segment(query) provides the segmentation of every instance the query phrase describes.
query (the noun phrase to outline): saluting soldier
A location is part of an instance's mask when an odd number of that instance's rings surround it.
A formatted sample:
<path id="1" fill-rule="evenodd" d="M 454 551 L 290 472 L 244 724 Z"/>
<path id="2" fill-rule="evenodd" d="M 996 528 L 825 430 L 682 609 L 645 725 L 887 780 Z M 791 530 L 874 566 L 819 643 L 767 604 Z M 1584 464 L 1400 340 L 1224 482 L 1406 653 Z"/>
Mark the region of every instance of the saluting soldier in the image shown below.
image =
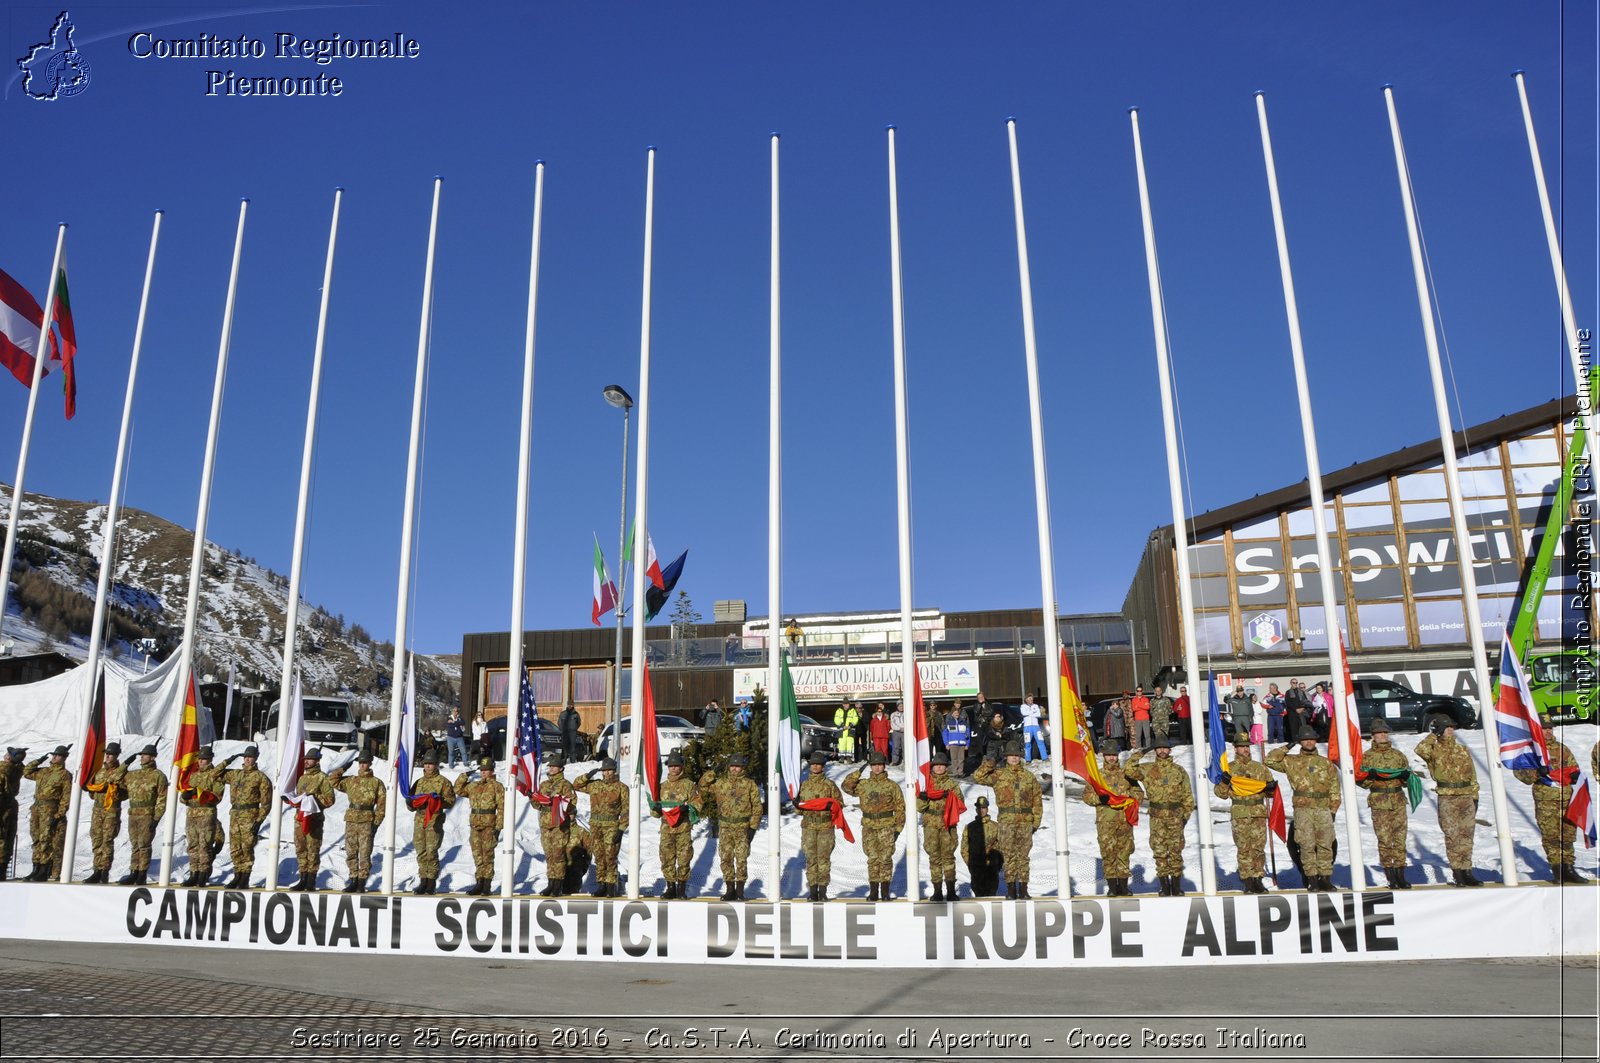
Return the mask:
<path id="1" fill-rule="evenodd" d="M 413 845 L 417 856 L 419 882 L 412 892 L 418 895 L 435 894 L 440 870 L 438 853 L 444 831 L 444 814 L 455 804 L 456 792 L 450 781 L 439 772 L 439 754 L 431 750 L 421 756 L 422 775 L 411 783 L 409 806 L 414 813 Z"/>
<path id="2" fill-rule="evenodd" d="M 213 766 L 214 756 L 212 747 L 202 747 L 196 754 L 197 767 L 190 775 L 185 788 L 179 793 L 180 801 L 187 807 L 186 832 L 190 873 L 183 883 L 184 887 L 204 886 L 208 884 L 212 861 L 224 843 L 216 808 L 224 792 L 223 768 Z"/>
<path id="3" fill-rule="evenodd" d="M 456 796 L 470 803 L 470 849 L 475 863 L 475 883 L 464 892 L 468 895 L 490 895 L 492 891 L 495 851 L 504 818 L 505 788 L 495 777 L 494 761 L 491 756 L 481 756 L 478 761 L 478 770 L 461 773 L 455 782 Z"/>
<path id="4" fill-rule="evenodd" d="M 1575 867 L 1574 846 L 1576 826 L 1564 817 L 1572 795 L 1578 772 L 1577 763 L 1570 749 L 1552 737 L 1548 729 L 1545 736 L 1550 766 L 1536 770 L 1519 769 L 1514 772 L 1516 779 L 1531 786 L 1535 808 L 1535 820 L 1541 834 L 1541 842 L 1552 872 L 1552 881 L 1557 884 L 1586 882 Z"/>
<path id="5" fill-rule="evenodd" d="M 273 783 L 258 767 L 259 748 L 251 744 L 240 753 L 241 767 L 228 768 L 233 756 L 224 762 L 223 782 L 229 787 L 230 800 L 229 833 L 230 853 L 234 874 L 227 887 L 231 889 L 248 888 L 254 862 L 259 829 L 266 817 L 273 801 Z"/>
<path id="6" fill-rule="evenodd" d="M 996 845 L 999 825 L 988 816 L 989 798 L 980 794 L 974 802 L 975 814 L 964 829 L 961 844 L 961 856 L 968 867 L 972 894 L 975 898 L 993 896 L 998 893 L 1000 871 L 1003 858 Z"/>
<path id="7" fill-rule="evenodd" d="M 118 881 L 123 885 L 142 885 L 147 883 L 155 830 L 166 810 L 169 784 L 167 776 L 155 766 L 156 744 L 148 744 L 140 750 L 138 766 L 129 770 L 123 780 L 128 797 L 127 808 L 130 849 L 130 872 Z"/>
<path id="8" fill-rule="evenodd" d="M 1135 755 L 1123 769 L 1124 777 L 1142 784 L 1147 794 L 1150 813 L 1149 838 L 1160 886 L 1159 896 L 1184 896 L 1183 878 L 1184 858 L 1184 828 L 1195 807 L 1195 798 L 1189 774 L 1170 759 L 1170 738 L 1154 738 L 1154 760 L 1146 762 Z"/>
<path id="9" fill-rule="evenodd" d="M 1473 854 L 1479 787 L 1476 769 L 1470 751 L 1456 737 L 1455 724 L 1437 717 L 1426 736 L 1414 748 L 1415 755 L 1425 763 L 1437 786 L 1438 820 L 1445 839 L 1446 856 L 1452 870 L 1454 885 L 1472 887 L 1482 885 L 1473 875 Z"/>
<path id="10" fill-rule="evenodd" d="M 1271 772 L 1265 765 L 1252 760 L 1250 736 L 1248 730 L 1235 730 L 1232 740 L 1233 755 L 1228 762 L 1228 770 L 1214 788 L 1215 795 L 1231 801 L 1231 825 L 1237 853 L 1238 871 L 1246 893 L 1265 894 L 1265 851 L 1268 840 L 1268 820 L 1267 803 L 1270 792 L 1277 787 Z"/>
<path id="11" fill-rule="evenodd" d="M 842 792 L 859 800 L 863 824 L 861 843 L 867 859 L 867 872 L 869 883 L 869 900 L 889 900 L 895 844 L 906 823 L 905 798 L 900 788 L 886 776 L 886 756 L 875 748 L 869 752 L 866 767 L 858 768 L 843 780 Z"/>
<path id="12" fill-rule="evenodd" d="M 1134 849 L 1134 824 L 1136 820 L 1138 803 L 1145 799 L 1141 785 L 1124 775 L 1116 749 L 1102 750 L 1100 776 L 1111 794 L 1130 798 L 1134 802 L 1131 820 L 1127 808 L 1115 808 L 1110 802 L 1114 799 L 1103 796 L 1091 786 L 1085 786 L 1081 800 L 1096 808 L 1096 832 L 1109 896 L 1131 896 L 1129 862 Z"/>
<path id="13" fill-rule="evenodd" d="M 541 841 L 546 862 L 547 885 L 540 895 L 548 898 L 564 894 L 567 871 L 568 850 L 572 841 L 572 807 L 575 800 L 575 791 L 571 783 L 564 778 L 564 759 L 558 752 L 546 766 L 546 777 L 529 799 L 542 806 L 540 816 Z"/>
<path id="14" fill-rule="evenodd" d="M 819 750 L 809 757 L 809 772 L 797 790 L 795 804 L 802 817 L 802 835 L 801 846 L 805 859 L 805 869 L 811 902 L 827 901 L 827 888 L 831 879 L 831 856 L 836 840 L 835 830 L 842 826 L 848 837 L 849 831 L 842 814 L 842 795 L 839 789 L 825 774 L 827 755 Z"/>
<path id="15" fill-rule="evenodd" d="M 348 801 L 345 817 L 345 851 L 348 881 L 344 893 L 365 893 L 371 869 L 372 848 L 376 830 L 386 816 L 386 785 L 372 774 L 373 755 L 370 750 L 361 750 L 356 759 L 357 775 L 345 778 L 343 766 L 329 776 L 335 790 L 344 794 Z"/>
<path id="16" fill-rule="evenodd" d="M 586 773 L 573 782 L 573 790 L 589 795 L 589 828 L 592 854 L 596 870 L 596 887 L 591 896 L 600 897 L 620 897 L 621 893 L 618 878 L 618 861 L 621 837 L 630 822 L 632 794 L 629 787 L 617 780 L 617 762 L 609 757 L 600 760 L 598 781 L 593 771 Z"/>
<path id="17" fill-rule="evenodd" d="M 31 881 L 43 881 L 60 878 L 65 839 L 65 824 L 70 797 L 71 773 L 63 766 L 70 747 L 63 745 L 42 756 L 24 770 L 23 777 L 34 782 L 35 789 L 30 822 L 32 846 L 33 870 L 27 878 Z"/>
<path id="18" fill-rule="evenodd" d="M 302 773 L 297 783 L 297 796 L 302 801 L 296 816 L 295 842 L 300 878 L 293 891 L 309 891 L 317 889 L 316 881 L 319 872 L 324 823 L 323 811 L 334 803 L 334 790 L 329 778 L 321 769 L 321 750 L 309 747 L 304 753 Z"/>
<path id="19" fill-rule="evenodd" d="M 1412 774 L 1409 761 L 1405 754 L 1391 744 L 1389 724 L 1380 716 L 1370 723 L 1371 744 L 1363 756 L 1361 764 L 1363 775 L 1357 777 L 1356 784 L 1369 791 L 1367 803 L 1370 812 L 1382 868 L 1391 889 L 1410 889 L 1410 884 L 1406 881 L 1407 849 Z"/>
<path id="20" fill-rule="evenodd" d="M 991 787 L 994 791 L 999 814 L 997 843 L 1002 854 L 1008 897 L 1027 899 L 1032 838 L 1042 822 L 1042 797 L 1039 782 L 1022 764 L 1022 745 L 1014 740 L 1003 748 L 1005 766 L 998 766 L 991 752 L 972 778 L 973 782 Z"/>
<path id="21" fill-rule="evenodd" d="M 724 776 L 708 773 L 700 779 L 702 796 L 708 794 L 719 823 L 719 862 L 725 885 L 721 899 L 725 901 L 744 898 L 751 838 L 760 824 L 764 811 L 762 795 L 758 787 L 745 775 L 746 757 L 742 754 L 735 754 L 727 758 Z"/>
<path id="22" fill-rule="evenodd" d="M 107 883 L 114 854 L 114 845 L 122 827 L 122 805 L 128 799 L 123 782 L 128 771 L 120 761 L 120 743 L 112 742 L 105 747 L 101 765 L 84 789 L 92 795 L 93 806 L 91 816 L 90 838 L 93 852 L 93 870 L 86 883 Z"/>
<path id="23" fill-rule="evenodd" d="M 667 776 L 660 786 L 660 799 L 651 803 L 651 816 L 663 820 L 659 833 L 659 860 L 666 886 L 662 896 L 666 899 L 690 897 L 688 882 L 692 859 L 692 826 L 700 816 L 701 795 L 695 781 L 685 775 L 685 757 L 681 751 L 673 751 L 666 760 Z"/>
<path id="24" fill-rule="evenodd" d="M 959 785 L 950 773 L 951 758 L 946 751 L 933 753 L 930 762 L 931 787 L 925 792 L 917 794 L 917 804 L 933 887 L 932 902 L 957 900 L 955 856 L 957 823 L 964 808 Z M 887 899 L 889 871 L 885 871 L 883 899 Z"/>
<path id="25" fill-rule="evenodd" d="M 3 758 L 0 758 L 0 881 L 4 881 L 10 873 L 11 861 L 14 850 L 17 828 L 18 796 L 26 753 L 26 748 L 8 747 Z"/>
<path id="26" fill-rule="evenodd" d="M 1335 839 L 1334 818 L 1342 799 L 1338 769 L 1318 752 L 1316 732 L 1306 725 L 1299 732 L 1299 754 L 1288 757 L 1289 745 L 1270 751 L 1265 759 L 1267 767 L 1288 777 L 1293 803 L 1295 841 L 1299 848 L 1303 873 L 1308 891 L 1329 891 L 1335 888 L 1331 880 Z"/>

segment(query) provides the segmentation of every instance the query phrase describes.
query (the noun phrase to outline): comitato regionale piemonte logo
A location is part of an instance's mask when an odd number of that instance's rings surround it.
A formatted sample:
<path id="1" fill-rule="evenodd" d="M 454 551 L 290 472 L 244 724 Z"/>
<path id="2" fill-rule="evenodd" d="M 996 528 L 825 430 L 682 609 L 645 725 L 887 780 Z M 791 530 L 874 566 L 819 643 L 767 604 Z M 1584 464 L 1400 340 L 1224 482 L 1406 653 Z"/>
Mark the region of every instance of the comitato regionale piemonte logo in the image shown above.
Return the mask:
<path id="1" fill-rule="evenodd" d="M 17 62 L 22 74 L 22 87 L 27 96 L 40 101 L 55 101 L 77 95 L 86 89 L 90 80 L 90 67 L 73 42 L 74 25 L 69 12 L 64 10 L 57 17 L 47 40 L 32 46 Z"/>

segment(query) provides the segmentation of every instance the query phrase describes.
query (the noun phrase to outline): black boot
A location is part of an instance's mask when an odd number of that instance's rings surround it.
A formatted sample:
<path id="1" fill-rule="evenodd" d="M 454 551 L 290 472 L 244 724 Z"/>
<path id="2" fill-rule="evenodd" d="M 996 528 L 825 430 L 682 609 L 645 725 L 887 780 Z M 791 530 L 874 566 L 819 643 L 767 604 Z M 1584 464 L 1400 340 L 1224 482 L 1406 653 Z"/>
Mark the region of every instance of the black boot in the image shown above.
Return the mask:
<path id="1" fill-rule="evenodd" d="M 1167 876 L 1158 876 L 1159 887 L 1158 895 L 1163 897 L 1170 896 L 1170 885 Z"/>
<path id="2" fill-rule="evenodd" d="M 493 895 L 493 878 L 489 877 L 477 881 L 479 891 L 478 895 L 488 897 Z"/>
<path id="3" fill-rule="evenodd" d="M 946 899 L 944 894 L 942 882 L 935 881 L 932 894 L 930 900 L 933 902 L 942 902 Z M 877 899 L 876 892 L 876 886 L 874 886 L 873 899 Z"/>
<path id="4" fill-rule="evenodd" d="M 1406 880 L 1406 869 L 1404 865 L 1394 868 L 1395 877 L 1394 887 L 1401 890 L 1408 890 L 1412 888 L 1410 883 Z"/>
<path id="5" fill-rule="evenodd" d="M 472 886 L 465 890 L 464 894 L 470 896 L 475 896 L 479 895 L 483 892 L 482 888 L 483 880 L 479 879 L 475 879 Z"/>
<path id="6" fill-rule="evenodd" d="M 1170 886 L 1170 896 L 1177 897 L 1181 897 L 1186 895 L 1183 885 L 1182 876 L 1178 875 L 1169 876 Z"/>
<path id="7" fill-rule="evenodd" d="M 557 885 L 554 880 L 548 880 L 545 888 L 540 892 L 539 896 L 548 898 L 556 896 Z"/>
<path id="8" fill-rule="evenodd" d="M 146 873 L 138 871 L 130 870 L 130 872 L 119 879 L 117 884 L 122 885 L 132 885 L 143 884 Z"/>
<path id="9" fill-rule="evenodd" d="M 955 902 L 958 898 L 956 883 L 954 878 L 946 879 L 946 900 L 949 902 Z"/>
<path id="10" fill-rule="evenodd" d="M 881 882 L 879 885 L 879 900 L 884 901 L 891 900 L 890 887 L 890 882 Z"/>
<path id="11" fill-rule="evenodd" d="M 592 897 L 601 898 L 609 895 L 607 884 L 603 883 L 597 881 L 595 888 L 590 894 Z"/>
<path id="12" fill-rule="evenodd" d="M 364 874 L 356 878 L 356 892 L 359 894 L 364 894 L 368 892 L 368 875 Z"/>
<path id="13" fill-rule="evenodd" d="M 421 896 L 430 892 L 429 887 L 430 880 L 426 878 L 420 878 L 412 890 L 413 895 Z"/>
<path id="14" fill-rule="evenodd" d="M 1007 884 L 1007 897 L 1010 899 L 1017 899 L 1017 884 L 1009 881 Z"/>
<path id="15" fill-rule="evenodd" d="M 677 884 L 670 880 L 666 882 L 665 890 L 662 894 L 662 899 L 677 899 L 679 895 Z"/>
<path id="16" fill-rule="evenodd" d="M 688 881 L 679 881 L 677 893 L 680 899 L 689 899 L 692 895 Z"/>
<path id="17" fill-rule="evenodd" d="M 1019 899 L 1029 899 L 1028 887 L 1026 881 L 1022 881 L 1017 884 L 1017 895 Z"/>
<path id="18" fill-rule="evenodd" d="M 826 885 L 819 885 L 816 889 L 816 896 L 815 900 L 819 903 L 826 902 L 828 899 Z"/>
<path id="19" fill-rule="evenodd" d="M 730 880 L 725 883 L 725 889 L 720 899 L 723 901 L 731 901 L 736 899 L 737 890 L 735 884 Z"/>
<path id="20" fill-rule="evenodd" d="M 359 892 L 359 888 L 356 880 L 352 877 L 347 883 L 342 892 L 352 894 Z"/>
<path id="21" fill-rule="evenodd" d="M 1581 884 L 1588 881 L 1585 877 L 1580 874 L 1574 863 L 1566 863 L 1561 865 L 1560 872 L 1562 881 L 1566 883 L 1577 884 Z M 1479 884 L 1475 882 L 1472 884 Z"/>
<path id="22" fill-rule="evenodd" d="M 742 901 L 746 900 L 746 890 L 748 883 L 744 881 L 740 881 L 737 885 L 736 892 L 736 896 L 738 900 Z"/>

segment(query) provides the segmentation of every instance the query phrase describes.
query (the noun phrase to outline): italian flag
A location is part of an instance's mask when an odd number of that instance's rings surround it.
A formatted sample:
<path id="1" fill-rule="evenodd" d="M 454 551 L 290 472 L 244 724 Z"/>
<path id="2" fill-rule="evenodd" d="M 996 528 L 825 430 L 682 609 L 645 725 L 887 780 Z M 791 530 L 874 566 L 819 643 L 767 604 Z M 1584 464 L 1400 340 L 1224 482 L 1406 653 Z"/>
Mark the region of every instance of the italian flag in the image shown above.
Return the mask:
<path id="1" fill-rule="evenodd" d="M 600 617 L 616 607 L 619 597 L 616 586 L 610 580 L 606 570 L 602 552 L 595 535 L 594 552 L 593 597 L 591 618 L 594 625 L 600 625 Z"/>
<path id="2" fill-rule="evenodd" d="M 637 778 L 652 802 L 660 802 L 660 752 L 655 709 L 646 663 L 642 659 L 639 663 L 638 686 L 634 693 L 635 703 L 638 707 L 635 713 L 633 749 L 637 767 Z"/>
<path id="3" fill-rule="evenodd" d="M 787 653 L 782 657 L 778 706 L 778 739 L 774 754 L 774 764 L 789 799 L 793 800 L 801 781 L 801 752 L 802 726 Z"/>
<path id="4" fill-rule="evenodd" d="M 647 531 L 646 535 L 647 547 L 645 572 L 653 585 L 659 589 L 666 590 L 664 575 L 652 540 Z M 634 539 L 634 529 L 631 525 L 629 535 L 622 559 L 624 564 L 631 562 Z"/>

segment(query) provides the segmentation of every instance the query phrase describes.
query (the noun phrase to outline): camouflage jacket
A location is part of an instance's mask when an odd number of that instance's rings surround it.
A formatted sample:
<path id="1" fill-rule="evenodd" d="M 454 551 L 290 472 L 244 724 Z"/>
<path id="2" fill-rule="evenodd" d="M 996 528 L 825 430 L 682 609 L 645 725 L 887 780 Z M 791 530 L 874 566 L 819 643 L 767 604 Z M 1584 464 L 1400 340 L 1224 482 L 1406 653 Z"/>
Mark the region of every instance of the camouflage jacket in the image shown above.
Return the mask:
<path id="1" fill-rule="evenodd" d="M 457 795 L 454 787 L 444 775 L 438 773 L 430 777 L 425 774 L 420 776 L 411 783 L 410 792 L 414 798 L 423 795 L 437 795 L 441 801 L 441 811 L 447 811 L 453 806 Z M 419 822 L 427 813 L 423 810 L 414 810 Z"/>
<path id="2" fill-rule="evenodd" d="M 859 800 L 864 830 L 891 828 L 897 833 L 904 828 L 906 820 L 905 798 L 900 788 L 885 775 L 864 774 L 869 769 L 862 767 L 845 778 L 842 787 L 844 793 Z M 809 817 L 813 813 L 803 813 Z"/>
<path id="3" fill-rule="evenodd" d="M 1214 795 L 1231 800 L 1231 819 L 1238 820 L 1262 819 L 1267 817 L 1267 795 L 1266 791 L 1250 796 L 1237 794 L 1229 778 L 1214 785 Z M 1230 757 L 1228 774 L 1234 778 L 1250 779 L 1270 785 L 1274 783 L 1271 770 L 1263 763 L 1253 760 L 1236 762 Z"/>
<path id="4" fill-rule="evenodd" d="M 1170 758 L 1145 761 L 1134 759 L 1124 765 L 1123 773 L 1126 778 L 1142 784 L 1148 796 L 1147 808 L 1153 813 L 1175 813 L 1185 819 L 1194 811 L 1195 803 L 1193 790 L 1188 773 Z"/>
<path id="5" fill-rule="evenodd" d="M 573 785 L 563 776 L 559 778 L 548 775 L 538 788 L 538 793 L 546 797 L 560 796 L 569 804 L 565 811 L 564 826 L 572 827 L 572 806 L 575 802 L 575 791 Z M 558 830 L 555 822 L 554 811 L 555 807 L 554 803 L 540 804 L 539 819 L 541 830 Z"/>
<path id="6" fill-rule="evenodd" d="M 55 815 L 66 816 L 73 775 L 64 767 L 37 766 L 29 765 L 23 772 L 24 777 L 35 782 L 34 808 L 55 807 Z"/>
<path id="7" fill-rule="evenodd" d="M 161 819 L 166 809 L 168 796 L 169 780 L 162 771 L 152 766 L 148 768 L 137 767 L 129 770 L 124 778 L 124 786 L 128 796 L 129 814 L 148 814 L 157 820 Z"/>
<path id="8" fill-rule="evenodd" d="M 745 775 L 720 777 L 709 774 L 702 778 L 701 796 L 709 795 L 710 801 L 714 803 L 717 818 L 722 822 L 743 821 L 751 830 L 758 827 L 764 812 L 761 793 L 754 783 Z M 710 779 L 709 788 L 704 784 Z"/>
<path id="9" fill-rule="evenodd" d="M 1456 739 L 1447 740 L 1440 736 L 1429 734 L 1418 743 L 1413 752 L 1424 762 L 1437 785 L 1439 796 L 1463 796 L 1477 798 L 1480 792 L 1476 769 L 1470 752 L 1465 745 Z"/>
<path id="10" fill-rule="evenodd" d="M 312 795 L 322 810 L 330 807 L 334 801 L 334 790 L 329 778 L 318 766 L 303 772 L 297 783 L 296 795 Z"/>
<path id="11" fill-rule="evenodd" d="M 1559 805 L 1560 812 L 1564 813 L 1571 800 L 1573 789 L 1571 785 L 1550 785 L 1540 781 L 1538 771 L 1520 769 L 1513 773 L 1517 780 L 1531 786 L 1536 807 L 1548 805 L 1554 806 Z M 1546 742 L 1552 772 L 1574 767 L 1577 763 L 1570 749 L 1547 734 Z"/>
<path id="12" fill-rule="evenodd" d="M 1369 808 L 1383 810 L 1409 810 L 1409 800 L 1407 796 L 1407 783 L 1405 777 L 1383 778 L 1370 774 L 1357 778 L 1356 785 L 1369 791 L 1367 803 Z M 1362 764 L 1364 769 L 1389 771 L 1410 770 L 1410 761 L 1404 752 L 1391 745 L 1385 748 L 1371 746 L 1364 752 Z"/>
<path id="13" fill-rule="evenodd" d="M 346 823 L 364 823 L 381 824 L 386 816 L 386 803 L 387 789 L 384 783 L 374 775 L 345 777 L 336 774 L 333 778 L 334 789 L 344 794 L 349 802 L 345 815 Z"/>
<path id="14" fill-rule="evenodd" d="M 11 805 L 15 805 L 23 770 L 21 763 L 10 763 L 0 762 L 0 807 Z"/>
<path id="15" fill-rule="evenodd" d="M 660 789 L 660 802 L 694 807 L 703 814 L 700 791 L 697 785 L 685 775 L 675 780 L 668 778 L 662 781 Z M 686 814 L 679 818 L 678 825 L 673 826 L 663 823 L 660 828 L 663 833 L 681 834 L 690 830 L 692 826 L 691 818 Z M 651 808 L 652 817 L 662 818 L 663 814 L 658 808 Z"/>
<path id="16" fill-rule="evenodd" d="M 223 781 L 230 789 L 232 814 L 263 818 L 269 813 L 273 795 L 273 784 L 266 774 L 258 768 L 237 768 L 224 771 Z"/>
<path id="17" fill-rule="evenodd" d="M 474 776 L 477 772 L 465 772 L 455 781 L 455 789 L 458 799 L 467 801 L 470 806 L 470 825 L 475 829 L 489 829 L 498 830 L 504 817 L 505 787 L 491 774 Z M 570 801 L 571 796 L 569 787 L 568 797 Z"/>
<path id="18" fill-rule="evenodd" d="M 215 812 L 215 806 L 219 804 L 224 793 L 224 768 L 215 765 L 209 769 L 193 771 L 187 781 L 187 788 L 180 793 L 180 801 L 195 810 Z"/>
<path id="19" fill-rule="evenodd" d="M 1101 777 L 1108 789 L 1115 793 L 1135 798 L 1143 805 L 1147 799 L 1141 786 L 1125 774 L 1121 766 L 1108 769 L 1103 763 L 1100 768 Z M 1120 824 L 1131 829 L 1124 812 L 1111 806 L 1094 788 L 1086 785 L 1082 797 L 1083 802 L 1096 808 L 1096 824 Z"/>
<path id="20" fill-rule="evenodd" d="M 120 763 L 114 766 L 102 766 L 95 774 L 86 789 L 92 796 L 95 814 L 120 816 L 122 804 L 127 798 L 124 780 L 127 774 L 127 766 Z"/>
<path id="21" fill-rule="evenodd" d="M 1027 823 L 1036 831 L 1042 822 L 1042 791 L 1037 779 L 1022 764 L 998 766 L 995 762 L 987 761 L 972 776 L 972 782 L 993 788 L 1000 823 Z"/>
<path id="22" fill-rule="evenodd" d="M 1338 812 L 1342 799 L 1339 769 L 1319 753 L 1299 753 L 1292 757 L 1288 756 L 1286 746 L 1269 751 L 1266 758 L 1266 766 L 1273 770 L 1287 775 L 1293 797 L 1294 807 L 1298 810 L 1322 809 Z"/>
<path id="23" fill-rule="evenodd" d="M 587 773 L 573 782 L 573 790 L 589 795 L 589 815 L 591 823 L 619 825 L 625 830 L 630 820 L 632 795 L 630 788 L 619 781 L 607 782 L 592 773 Z"/>
<path id="24" fill-rule="evenodd" d="M 924 828 L 944 829 L 943 817 L 946 803 L 945 797 L 931 798 L 923 793 L 918 793 L 916 799 L 917 810 L 924 818 Z M 959 796 L 960 790 L 959 781 L 947 772 L 943 774 L 931 773 L 931 787 L 934 792 L 944 793 L 954 790 Z"/>

